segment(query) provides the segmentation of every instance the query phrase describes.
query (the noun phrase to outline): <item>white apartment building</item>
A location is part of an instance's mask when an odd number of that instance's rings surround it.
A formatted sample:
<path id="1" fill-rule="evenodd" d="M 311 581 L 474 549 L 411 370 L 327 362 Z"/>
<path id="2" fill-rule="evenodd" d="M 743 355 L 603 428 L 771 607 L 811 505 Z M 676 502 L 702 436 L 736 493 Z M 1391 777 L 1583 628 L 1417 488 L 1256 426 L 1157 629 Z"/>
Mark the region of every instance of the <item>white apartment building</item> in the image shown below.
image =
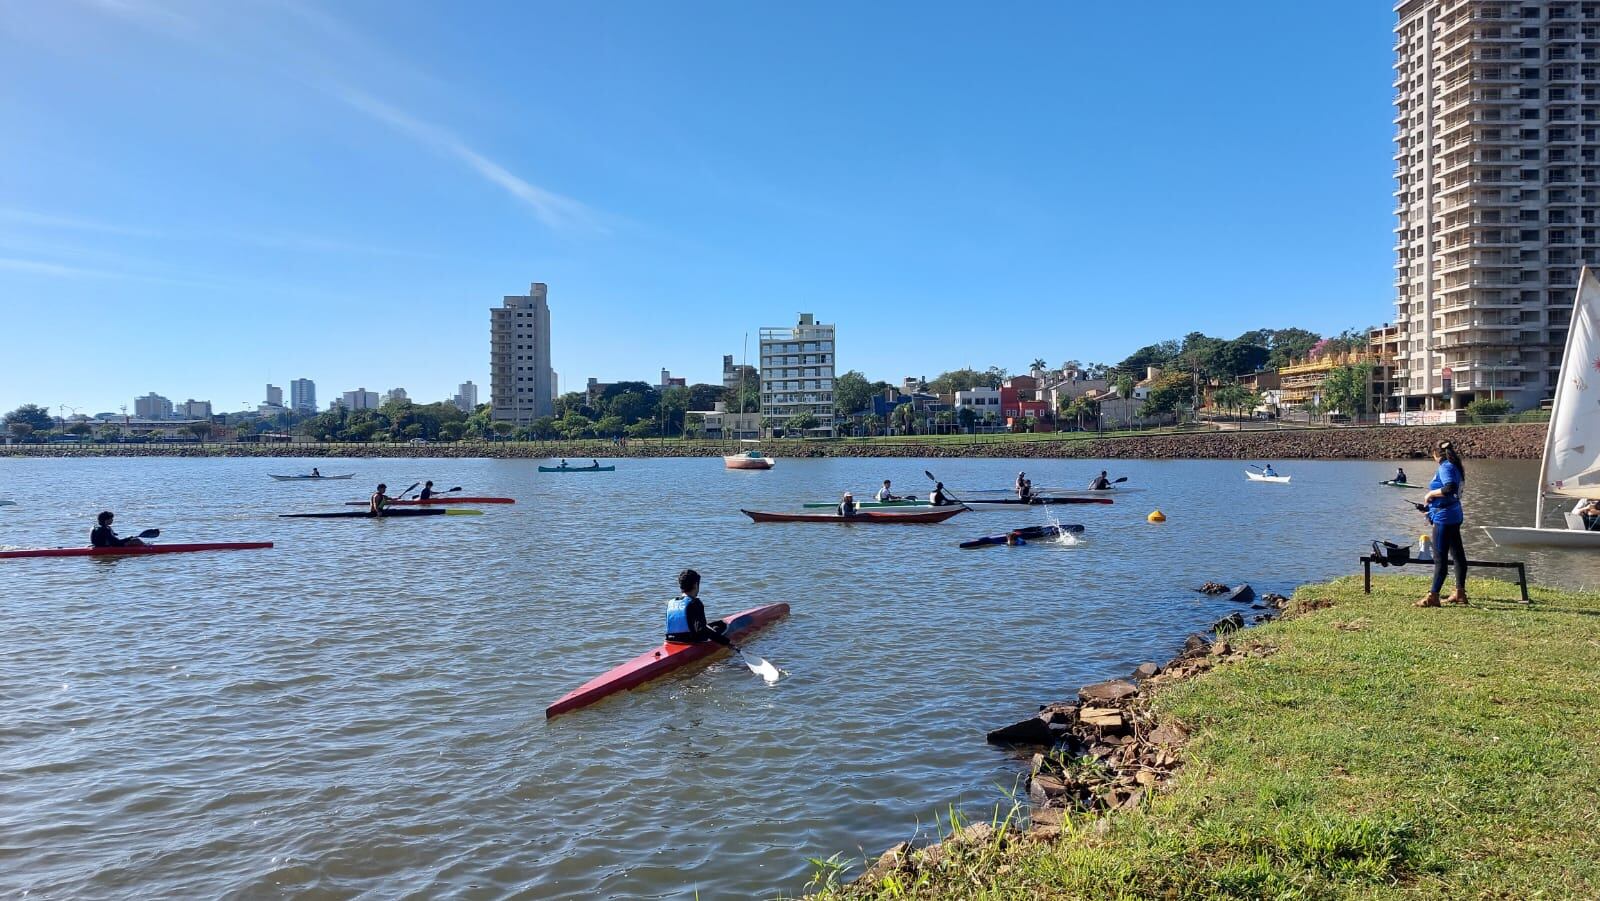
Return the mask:
<path id="1" fill-rule="evenodd" d="M 150 394 L 135 399 L 135 416 L 140 419 L 151 420 L 162 420 L 172 418 L 173 410 L 173 403 L 168 399 L 151 391 Z"/>
<path id="2" fill-rule="evenodd" d="M 985 412 L 992 412 L 999 417 L 1001 410 L 1001 397 L 999 389 L 989 388 L 974 388 L 955 392 L 954 403 L 954 409 L 958 415 L 963 408 L 972 408 L 977 415 L 981 418 Z"/>
<path id="3" fill-rule="evenodd" d="M 760 363 L 762 414 L 780 428 L 792 417 L 804 413 L 812 413 L 819 424 L 806 433 L 813 436 L 834 436 L 835 410 L 833 396 L 833 383 L 835 372 L 835 325 L 816 323 L 811 313 L 800 313 L 795 327 L 760 329 Z"/>
<path id="4" fill-rule="evenodd" d="M 380 405 L 380 398 L 377 392 L 369 391 L 363 387 L 342 393 L 341 403 L 348 411 L 367 410 L 377 410 Z"/>
<path id="5" fill-rule="evenodd" d="M 469 380 L 460 384 L 453 400 L 454 405 L 464 413 L 471 414 L 475 411 L 478 404 L 478 389 L 473 381 Z"/>
<path id="6" fill-rule="evenodd" d="M 1396 324 L 1402 331 L 1394 382 L 1395 406 L 1446 411 L 1491 394 L 1526 409 L 1551 394 L 1558 372 L 1578 274 L 1583 264 L 1600 258 L 1600 178 L 1600 4 L 1592 0 L 1405 0 L 1396 6 L 1397 243 Z"/>
<path id="7" fill-rule="evenodd" d="M 409 401 L 409 396 L 405 389 L 397 387 L 389 390 L 385 395 L 385 403 L 399 403 Z"/>
<path id="8" fill-rule="evenodd" d="M 174 406 L 174 415 L 187 420 L 206 420 L 212 417 L 212 404 L 208 401 L 198 401 L 191 398 L 180 404 Z"/>
<path id="9" fill-rule="evenodd" d="M 314 381 L 307 379 L 297 379 L 290 382 L 290 408 L 297 413 L 315 413 L 317 409 L 316 392 Z"/>
<path id="10" fill-rule="evenodd" d="M 553 415 L 553 374 L 550 363 L 550 321 L 547 300 L 547 286 L 543 283 L 533 283 L 527 296 L 504 296 L 502 308 L 491 308 L 491 399 L 493 420 L 525 424 L 538 418 Z"/>

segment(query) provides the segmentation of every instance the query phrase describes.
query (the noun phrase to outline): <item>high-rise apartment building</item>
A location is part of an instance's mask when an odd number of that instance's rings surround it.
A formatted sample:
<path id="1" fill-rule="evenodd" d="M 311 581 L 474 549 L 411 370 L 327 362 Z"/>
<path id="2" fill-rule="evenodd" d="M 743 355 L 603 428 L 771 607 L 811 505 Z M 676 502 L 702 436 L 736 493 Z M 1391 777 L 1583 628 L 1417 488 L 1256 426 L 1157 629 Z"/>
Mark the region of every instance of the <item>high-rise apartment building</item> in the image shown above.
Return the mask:
<path id="1" fill-rule="evenodd" d="M 135 399 L 135 416 L 140 419 L 153 420 L 171 418 L 173 413 L 173 405 L 171 401 L 163 396 L 153 393 Z"/>
<path id="2" fill-rule="evenodd" d="M 800 313 L 796 326 L 760 329 L 760 365 L 762 414 L 781 428 L 794 417 L 804 413 L 812 413 L 817 423 L 805 433 L 816 436 L 834 435 L 834 412 L 833 385 L 835 369 L 835 325 L 815 323 L 812 313 Z"/>
<path id="3" fill-rule="evenodd" d="M 363 388 L 342 393 L 341 403 L 349 411 L 365 410 L 377 410 L 380 405 L 380 399 L 377 392 L 369 391 Z"/>
<path id="4" fill-rule="evenodd" d="M 1397 326 L 1401 332 L 1392 390 L 1403 409 L 1453 409 L 1492 395 L 1526 408 L 1551 395 L 1558 374 L 1575 287 L 1583 262 L 1596 262 L 1600 220 L 1600 4 L 1589 0 L 1407 0 L 1396 5 L 1397 245 Z"/>
<path id="5" fill-rule="evenodd" d="M 491 400 L 494 420 L 526 423 L 538 418 L 552 415 L 552 377 L 550 354 L 550 321 L 547 300 L 547 285 L 533 282 L 528 296 L 504 296 L 502 308 L 491 308 Z"/>
<path id="6" fill-rule="evenodd" d="M 297 379 L 290 382 L 290 407 L 297 413 L 316 413 L 317 407 L 315 383 L 311 380 L 307 379 Z"/>
<path id="7" fill-rule="evenodd" d="M 460 384 L 453 400 L 455 406 L 464 413 L 471 414 L 475 411 L 478 404 L 478 389 L 473 381 L 469 380 Z"/>
<path id="8" fill-rule="evenodd" d="M 269 384 L 266 387 L 266 397 L 264 405 L 271 407 L 282 407 L 283 395 L 282 388 Z"/>
<path id="9" fill-rule="evenodd" d="M 397 387 L 390 390 L 385 394 L 385 403 L 401 403 L 409 401 L 409 396 L 404 388 Z"/>
<path id="10" fill-rule="evenodd" d="M 179 418 L 193 420 L 210 419 L 213 415 L 211 401 L 198 401 L 191 398 L 180 404 L 175 405 L 173 414 Z"/>

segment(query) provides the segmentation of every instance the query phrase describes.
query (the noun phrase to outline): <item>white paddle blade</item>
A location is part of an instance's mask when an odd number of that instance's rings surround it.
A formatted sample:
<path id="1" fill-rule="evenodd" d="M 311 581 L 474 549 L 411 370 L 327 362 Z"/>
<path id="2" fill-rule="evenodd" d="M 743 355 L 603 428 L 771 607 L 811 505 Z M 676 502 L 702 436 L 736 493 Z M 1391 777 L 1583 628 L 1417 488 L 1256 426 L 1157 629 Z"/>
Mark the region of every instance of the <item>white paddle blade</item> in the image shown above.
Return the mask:
<path id="1" fill-rule="evenodd" d="M 760 676 L 768 683 L 777 683 L 781 676 L 780 671 L 773 665 L 763 658 L 750 656 L 745 658 L 745 662 L 751 671 Z"/>

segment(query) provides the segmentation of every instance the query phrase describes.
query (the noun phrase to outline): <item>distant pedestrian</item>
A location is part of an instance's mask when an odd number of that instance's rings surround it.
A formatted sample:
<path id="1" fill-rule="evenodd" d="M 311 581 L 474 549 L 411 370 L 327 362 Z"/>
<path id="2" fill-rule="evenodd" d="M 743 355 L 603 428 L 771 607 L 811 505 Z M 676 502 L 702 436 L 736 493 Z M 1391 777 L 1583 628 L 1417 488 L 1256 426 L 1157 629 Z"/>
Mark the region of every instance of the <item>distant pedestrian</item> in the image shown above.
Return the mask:
<path id="1" fill-rule="evenodd" d="M 1465 467 L 1458 452 L 1449 441 L 1441 441 L 1430 453 L 1439 467 L 1421 504 L 1417 504 L 1418 509 L 1425 512 L 1432 527 L 1432 545 L 1434 553 L 1434 573 L 1430 591 L 1415 603 L 1419 607 L 1438 607 L 1441 603 L 1439 593 L 1444 584 L 1451 557 L 1455 562 L 1455 590 L 1442 603 L 1466 605 L 1468 601 L 1466 589 L 1467 559 L 1461 532 L 1464 516 L 1461 499 L 1465 478 Z"/>

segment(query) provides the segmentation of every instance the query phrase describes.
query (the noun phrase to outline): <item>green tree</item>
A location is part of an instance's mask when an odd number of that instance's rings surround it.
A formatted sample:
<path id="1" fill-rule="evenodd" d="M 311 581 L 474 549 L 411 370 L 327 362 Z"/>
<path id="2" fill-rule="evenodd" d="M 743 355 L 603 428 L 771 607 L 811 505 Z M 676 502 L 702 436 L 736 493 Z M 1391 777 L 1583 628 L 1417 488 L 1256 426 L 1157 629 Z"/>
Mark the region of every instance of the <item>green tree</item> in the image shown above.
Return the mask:
<path id="1" fill-rule="evenodd" d="M 714 410 L 716 402 L 724 401 L 727 390 L 722 385 L 699 383 L 688 387 L 690 397 L 688 409 L 695 411 L 709 411 Z"/>
<path id="2" fill-rule="evenodd" d="M 622 436 L 629 425 L 620 415 L 606 415 L 592 425 L 592 431 L 596 436 L 609 438 Z M 575 435 L 568 437 L 579 437 Z"/>
<path id="3" fill-rule="evenodd" d="M 208 421 L 196 421 L 188 425 L 188 429 L 199 441 L 204 442 L 210 437 L 213 431 L 213 424 Z"/>
<path id="4" fill-rule="evenodd" d="M 557 421 L 554 417 L 546 417 L 535 418 L 529 425 L 529 431 L 536 440 L 551 440 L 559 436 L 559 431 Z"/>
<path id="5" fill-rule="evenodd" d="M 912 403 L 906 402 L 895 407 L 890 416 L 890 421 L 900 434 L 908 435 L 915 434 L 917 419 L 917 415 Z"/>
<path id="6" fill-rule="evenodd" d="M 8 428 L 17 423 L 22 423 L 30 426 L 28 434 L 48 431 L 54 427 L 54 419 L 43 406 L 35 404 L 24 404 L 4 416 L 4 423 Z"/>
<path id="7" fill-rule="evenodd" d="M 1270 341 L 1270 353 L 1267 365 L 1273 368 L 1280 368 L 1294 360 L 1303 359 L 1321 338 L 1317 333 L 1297 328 L 1266 331 Z"/>
<path id="8" fill-rule="evenodd" d="M 818 427 L 819 422 L 816 416 L 808 411 L 792 415 L 784 424 L 785 433 L 802 436 L 809 430 Z"/>
<path id="9" fill-rule="evenodd" d="M 874 393 L 872 384 L 859 371 L 851 370 L 837 377 L 834 382 L 834 399 L 836 408 L 841 414 L 850 415 L 866 410 L 870 406 Z"/>
<path id="10" fill-rule="evenodd" d="M 616 417 L 621 419 L 625 425 L 634 423 L 650 414 L 649 398 L 637 392 L 629 391 L 612 396 L 607 405 L 608 417 Z"/>
<path id="11" fill-rule="evenodd" d="M 979 417 L 977 412 L 972 406 L 962 406 L 957 413 L 959 423 L 963 429 L 970 433 L 974 429 Z"/>
<path id="12" fill-rule="evenodd" d="M 939 432 L 948 432 L 953 428 L 955 417 L 953 411 L 945 410 L 935 414 L 934 420 Z"/>
<path id="13" fill-rule="evenodd" d="M 631 438 L 643 438 L 648 437 L 655 433 L 657 429 L 657 423 L 653 420 L 640 420 L 640 421 L 627 426 L 624 433 Z"/>
<path id="14" fill-rule="evenodd" d="M 18 420 L 7 423 L 7 428 L 18 441 L 25 442 L 34 435 L 36 431 L 33 425 L 25 421 Z"/>
<path id="15" fill-rule="evenodd" d="M 689 389 L 683 386 L 672 386 L 660 392 L 657 405 L 661 420 L 662 434 L 681 434 L 684 429 L 685 416 L 689 409 L 692 395 Z"/>
<path id="16" fill-rule="evenodd" d="M 439 430 L 438 439 L 449 442 L 455 442 L 460 440 L 464 431 L 464 423 L 450 422 L 441 425 Z"/>
<path id="17" fill-rule="evenodd" d="M 569 440 L 585 437 L 590 433 L 594 426 L 594 422 L 582 414 L 575 411 L 571 411 L 557 420 L 556 426 L 561 435 Z"/>
<path id="18" fill-rule="evenodd" d="M 88 422 L 82 421 L 78 421 L 68 427 L 66 431 L 81 438 L 91 435 L 92 427 Z"/>
<path id="19" fill-rule="evenodd" d="M 1323 405 L 1328 412 L 1339 412 L 1354 416 L 1367 412 L 1373 364 L 1364 362 L 1358 364 L 1335 367 L 1322 382 Z"/>
<path id="20" fill-rule="evenodd" d="M 1467 405 L 1465 411 L 1468 417 L 1474 422 L 1482 422 L 1490 418 L 1496 418 L 1506 416 L 1511 412 L 1512 406 L 1510 401 L 1500 399 L 1478 398 Z"/>
<path id="21" fill-rule="evenodd" d="M 982 372 L 968 368 L 953 370 L 942 373 L 934 379 L 928 382 L 927 388 L 929 392 L 937 394 L 947 394 L 972 389 L 977 387 L 998 388 L 1007 376 L 1005 370 L 998 367 L 992 367 Z"/>
<path id="22" fill-rule="evenodd" d="M 1192 399 L 1193 394 L 1191 377 L 1185 373 L 1172 373 L 1161 376 L 1150 388 L 1145 400 L 1137 412 L 1140 417 L 1158 417 L 1176 412 L 1181 405 Z"/>
<path id="23" fill-rule="evenodd" d="M 510 421 L 501 420 L 493 422 L 491 428 L 499 438 L 503 439 L 512 434 L 516 427 Z"/>
<path id="24" fill-rule="evenodd" d="M 875 413 L 868 413 L 861 418 L 861 425 L 863 430 L 867 436 L 874 436 L 882 433 L 884 425 L 883 418 Z"/>
<path id="25" fill-rule="evenodd" d="M 1127 372 L 1121 372 L 1116 379 L 1114 385 L 1119 397 L 1129 399 L 1133 397 L 1133 392 L 1136 386 L 1136 378 L 1131 374 Z"/>

